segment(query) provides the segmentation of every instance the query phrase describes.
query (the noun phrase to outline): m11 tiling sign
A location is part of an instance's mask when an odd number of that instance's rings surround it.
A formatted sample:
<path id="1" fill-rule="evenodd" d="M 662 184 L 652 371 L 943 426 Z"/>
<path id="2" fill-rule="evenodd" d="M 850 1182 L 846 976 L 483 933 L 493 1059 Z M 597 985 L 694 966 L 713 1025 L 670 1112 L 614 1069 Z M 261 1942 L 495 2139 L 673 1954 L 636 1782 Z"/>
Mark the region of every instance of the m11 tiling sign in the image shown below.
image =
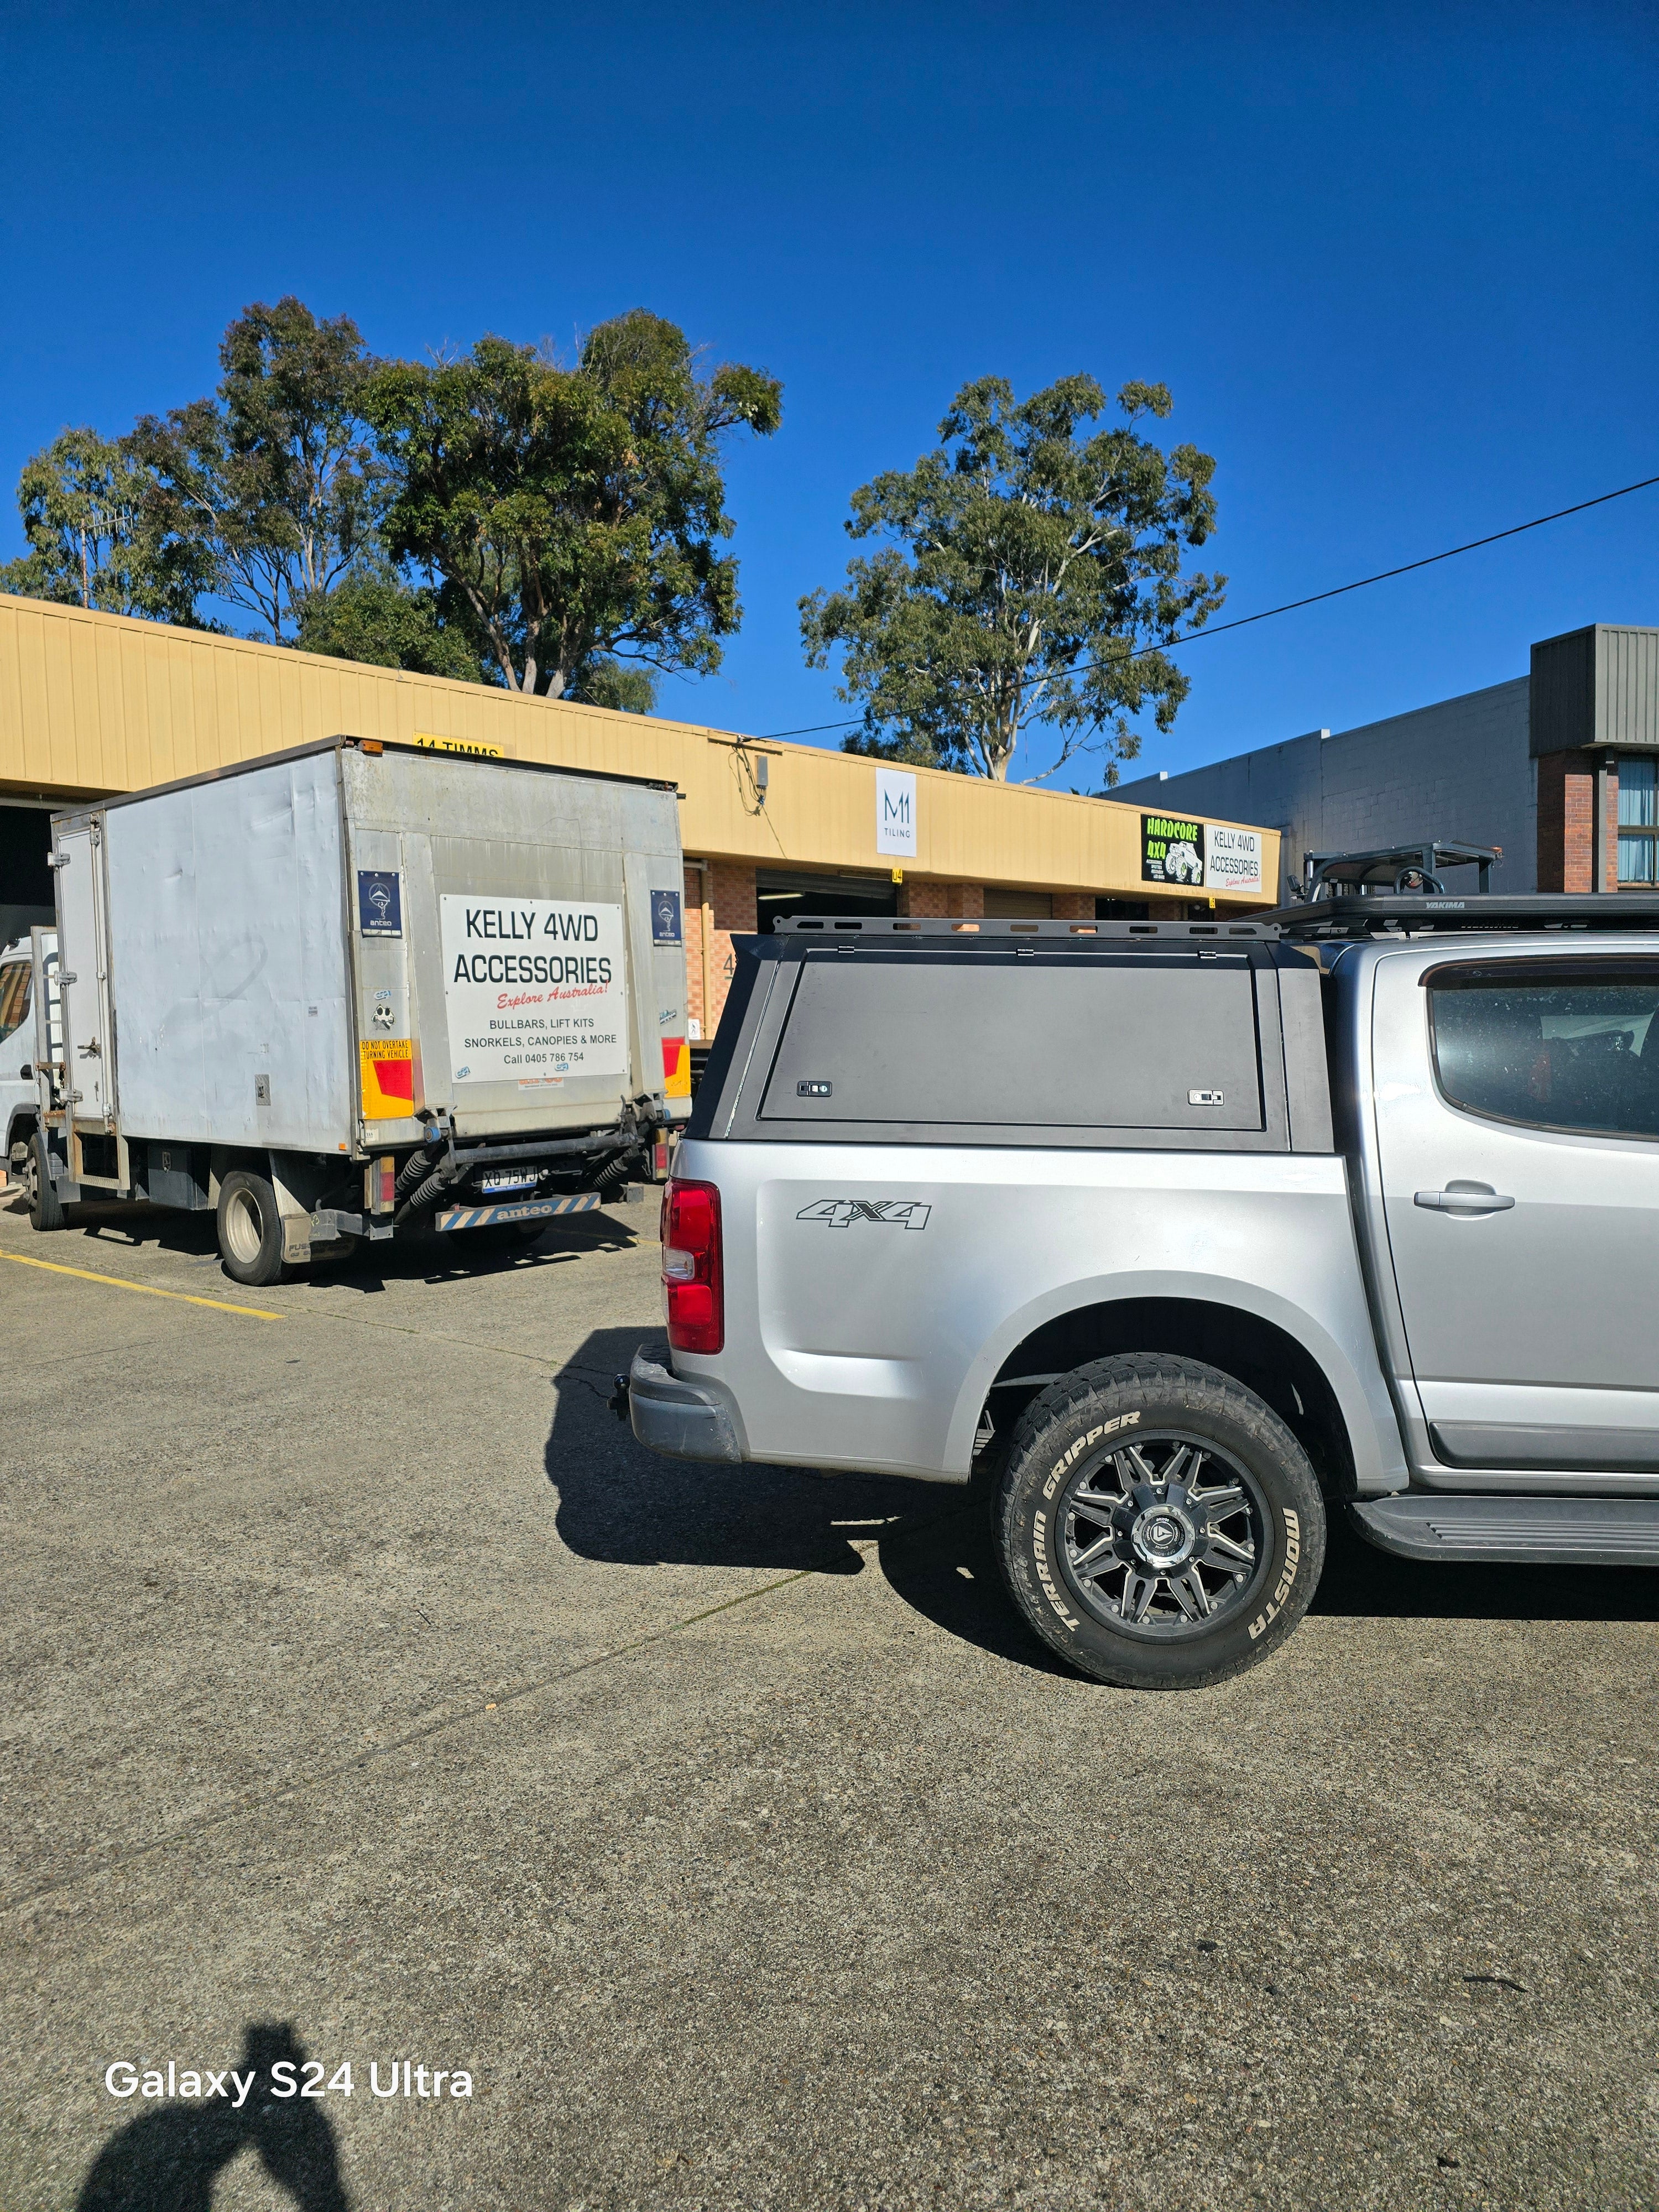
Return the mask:
<path id="1" fill-rule="evenodd" d="M 917 779 L 914 774 L 879 768 L 876 771 L 876 849 L 878 854 L 915 859 L 917 854 Z"/>
<path id="2" fill-rule="evenodd" d="M 520 1090 L 557 1086 L 587 1077 L 626 1077 L 629 1066 L 625 952 L 620 905 L 445 894 L 441 900 L 446 1002 L 453 1079 L 457 1085 L 515 1083 Z"/>

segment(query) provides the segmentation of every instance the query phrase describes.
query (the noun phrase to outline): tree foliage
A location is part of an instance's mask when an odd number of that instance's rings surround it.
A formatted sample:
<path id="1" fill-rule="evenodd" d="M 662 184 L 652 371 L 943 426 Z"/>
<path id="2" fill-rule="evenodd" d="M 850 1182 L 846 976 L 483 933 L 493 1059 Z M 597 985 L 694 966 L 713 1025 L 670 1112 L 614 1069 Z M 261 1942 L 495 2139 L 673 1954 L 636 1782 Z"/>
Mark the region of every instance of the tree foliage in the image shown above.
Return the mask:
<path id="1" fill-rule="evenodd" d="M 17 489 L 18 503 L 29 550 L 0 568 L 0 590 L 114 613 L 196 625 L 195 601 L 208 580 L 207 565 L 187 547 L 168 543 L 155 528 L 148 500 L 150 480 L 124 441 L 106 441 L 90 428 L 70 428 L 25 464 Z"/>
<path id="2" fill-rule="evenodd" d="M 429 586 L 410 586 L 389 570 L 349 574 L 331 589 L 301 601 L 294 643 L 301 650 L 362 663 L 477 683 L 485 678 L 477 655 L 461 630 L 441 621 L 437 592 Z"/>
<path id="3" fill-rule="evenodd" d="M 1213 459 L 1186 443 L 1165 453 L 1136 428 L 1145 416 L 1167 417 L 1173 405 L 1166 386 L 1129 382 L 1117 396 L 1125 422 L 1084 434 L 1107 409 L 1106 393 L 1091 376 L 1066 377 L 1019 404 L 1006 380 L 988 377 L 962 387 L 939 429 L 942 444 L 907 471 L 888 471 L 853 495 L 849 535 L 895 541 L 848 563 L 846 587 L 801 599 L 802 641 L 811 666 L 841 653 L 841 698 L 863 703 L 863 726 L 846 749 L 1004 780 L 1023 736 L 1045 724 L 1058 736 L 1058 757 L 1045 775 L 1082 751 L 1104 755 L 1109 783 L 1139 745 L 1133 719 L 1150 707 L 1158 728 L 1169 729 L 1188 684 L 1163 649 L 1180 631 L 1200 626 L 1222 603 L 1224 577 L 1182 573 L 1182 549 L 1204 544 L 1214 526 Z"/>
<path id="4" fill-rule="evenodd" d="M 378 547 L 377 526 L 386 487 L 360 406 L 371 365 L 357 325 L 347 315 L 321 322 L 297 299 L 288 295 L 272 306 L 252 305 L 228 325 L 219 349 L 222 376 L 215 396 L 137 423 L 129 444 L 150 477 L 148 498 L 151 529 L 161 542 L 206 568 L 214 594 L 251 613 L 275 642 L 292 639 L 305 605 L 318 599 Z"/>
<path id="5" fill-rule="evenodd" d="M 780 386 L 763 373 L 732 364 L 705 373 L 680 329 L 641 310 L 598 327 L 568 367 L 541 350 L 486 336 L 465 356 L 427 364 L 372 360 L 350 317 L 320 321 L 293 296 L 245 308 L 223 334 L 217 391 L 106 442 L 91 430 L 70 430 L 27 465 L 18 489 L 29 551 L 0 570 L 0 589 L 192 623 L 201 599 L 224 600 L 255 618 L 259 635 L 319 653 L 647 714 L 654 705 L 655 671 L 712 672 L 740 617 L 720 458 L 727 434 L 742 427 L 769 435 L 780 421 Z"/>
<path id="6" fill-rule="evenodd" d="M 739 426 L 769 435 L 781 419 L 781 386 L 763 372 L 729 364 L 704 375 L 682 331 L 637 310 L 594 329 L 569 368 L 539 349 L 485 336 L 465 356 L 433 364 L 386 363 L 378 370 L 365 403 L 397 486 L 385 525 L 390 556 L 427 565 L 441 578 L 444 617 L 465 626 L 507 689 L 554 696 L 617 680 L 606 672 L 620 658 L 664 672 L 710 672 L 720 664 L 720 640 L 738 628 L 737 563 L 720 545 L 731 532 L 719 456 L 722 438 Z"/>

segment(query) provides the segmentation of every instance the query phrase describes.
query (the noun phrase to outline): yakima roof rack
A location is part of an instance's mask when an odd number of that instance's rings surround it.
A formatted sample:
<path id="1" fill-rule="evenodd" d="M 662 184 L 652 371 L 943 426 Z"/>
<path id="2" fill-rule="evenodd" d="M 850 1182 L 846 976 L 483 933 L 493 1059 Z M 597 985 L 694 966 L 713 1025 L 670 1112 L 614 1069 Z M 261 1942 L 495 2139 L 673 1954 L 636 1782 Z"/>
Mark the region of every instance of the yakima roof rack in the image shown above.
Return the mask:
<path id="1" fill-rule="evenodd" d="M 891 939 L 920 936 L 933 939 L 967 939 L 1005 936 L 1036 937 L 1048 940 L 1157 939 L 1180 940 L 1240 939 L 1259 941 L 1275 939 L 1280 932 L 1260 921 L 1235 920 L 1141 921 L 865 917 L 850 919 L 799 916 L 775 918 L 771 927 L 777 935 L 815 934 L 842 938 Z M 1319 908 L 1322 915 L 1328 910 L 1328 902 Z"/>
<path id="2" fill-rule="evenodd" d="M 1388 934 L 1453 932 L 1600 932 L 1659 931 L 1659 893 L 1556 894 L 1475 894 L 1466 897 L 1424 894 L 1392 894 L 1332 897 L 1282 907 L 1261 918 L 1285 938 L 1302 940 L 1372 937 Z"/>

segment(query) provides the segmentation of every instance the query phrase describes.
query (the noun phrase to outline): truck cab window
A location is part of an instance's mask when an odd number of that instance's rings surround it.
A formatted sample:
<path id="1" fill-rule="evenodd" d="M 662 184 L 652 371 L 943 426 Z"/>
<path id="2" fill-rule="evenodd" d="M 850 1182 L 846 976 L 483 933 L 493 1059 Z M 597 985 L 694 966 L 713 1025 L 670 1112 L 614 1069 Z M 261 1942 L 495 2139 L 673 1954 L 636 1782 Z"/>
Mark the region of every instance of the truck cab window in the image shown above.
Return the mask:
<path id="1" fill-rule="evenodd" d="M 1659 1136 L 1659 965 L 1633 961 L 1565 969 L 1558 959 L 1546 973 L 1521 963 L 1440 970 L 1426 979 L 1434 1060 L 1441 1090 L 1449 1102 L 1477 1114 L 1508 1121 L 1595 1134 Z"/>
<path id="2" fill-rule="evenodd" d="M 27 1015 L 31 999 L 32 969 L 27 963 L 14 962 L 0 967 L 0 1042 L 11 1035 L 21 1025 Z"/>

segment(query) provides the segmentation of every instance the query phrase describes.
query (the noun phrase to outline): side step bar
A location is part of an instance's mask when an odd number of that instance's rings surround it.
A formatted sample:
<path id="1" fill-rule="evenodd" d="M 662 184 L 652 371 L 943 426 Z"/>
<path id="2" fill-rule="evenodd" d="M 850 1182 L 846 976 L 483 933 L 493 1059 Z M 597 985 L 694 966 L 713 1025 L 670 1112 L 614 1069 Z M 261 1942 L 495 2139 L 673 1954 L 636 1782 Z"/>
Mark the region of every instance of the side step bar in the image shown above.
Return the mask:
<path id="1" fill-rule="evenodd" d="M 1413 1559 L 1504 1563 L 1659 1565 L 1659 1498 L 1607 1498 L 1409 1492 L 1352 1503 L 1349 1512 L 1360 1534 L 1386 1552 Z"/>

